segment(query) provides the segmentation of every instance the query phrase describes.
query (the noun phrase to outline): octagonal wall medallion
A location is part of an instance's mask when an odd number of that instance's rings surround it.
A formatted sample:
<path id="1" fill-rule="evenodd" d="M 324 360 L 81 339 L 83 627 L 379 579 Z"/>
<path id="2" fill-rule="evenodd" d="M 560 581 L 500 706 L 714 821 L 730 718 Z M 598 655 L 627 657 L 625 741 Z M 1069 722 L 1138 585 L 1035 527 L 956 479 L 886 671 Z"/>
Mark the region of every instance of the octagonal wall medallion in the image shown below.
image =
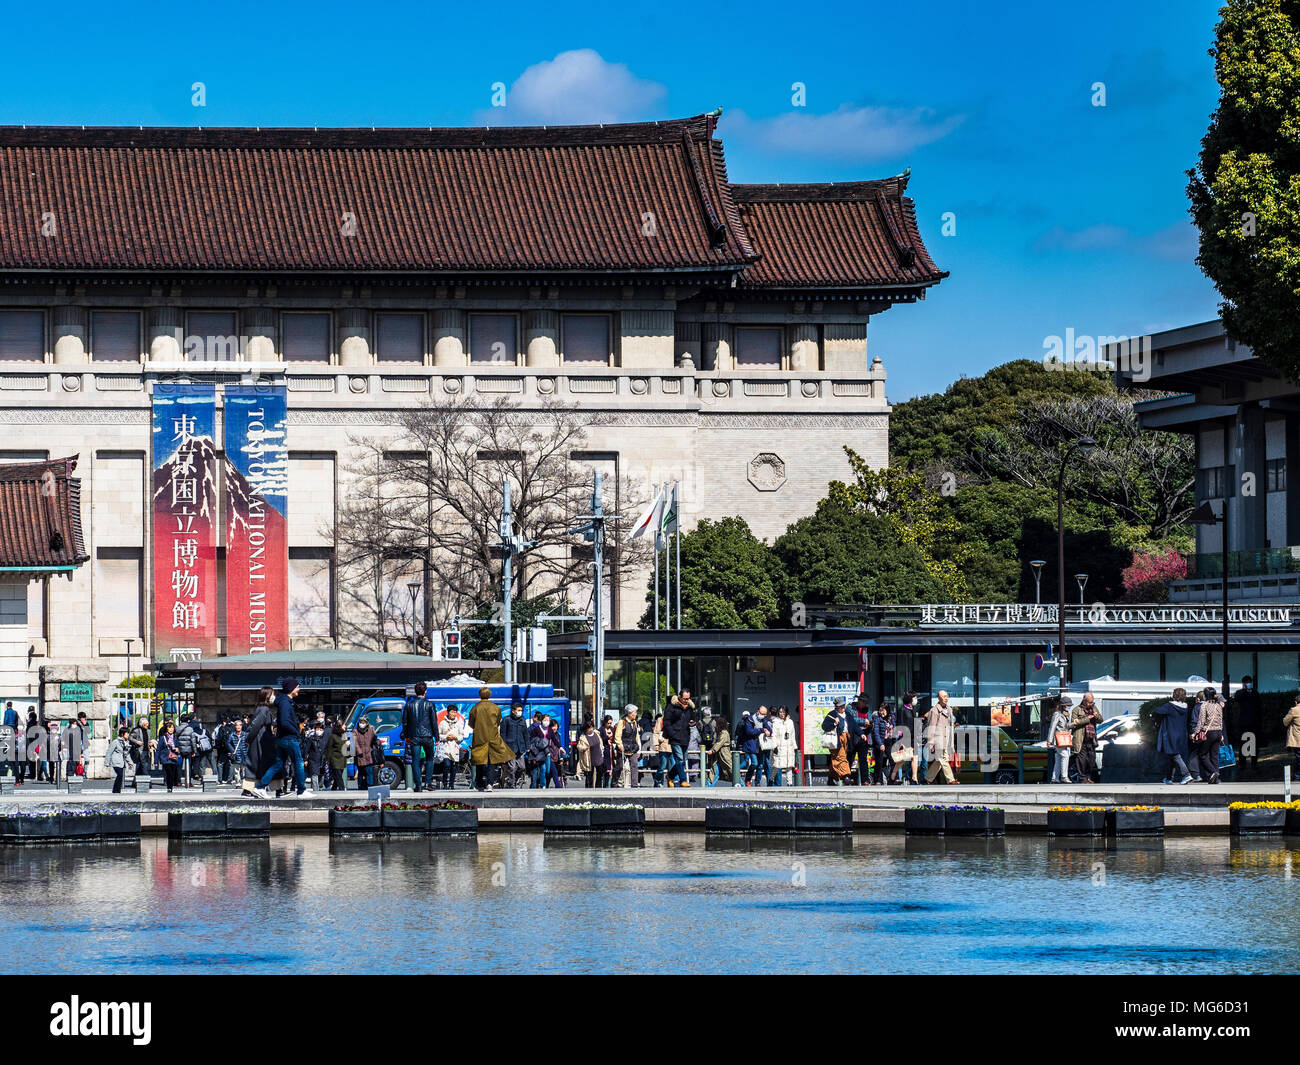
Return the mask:
<path id="1" fill-rule="evenodd" d="M 749 462 L 747 473 L 750 482 L 758 491 L 773 492 L 782 487 L 786 480 L 785 463 L 776 453 L 765 452 L 757 455 Z"/>

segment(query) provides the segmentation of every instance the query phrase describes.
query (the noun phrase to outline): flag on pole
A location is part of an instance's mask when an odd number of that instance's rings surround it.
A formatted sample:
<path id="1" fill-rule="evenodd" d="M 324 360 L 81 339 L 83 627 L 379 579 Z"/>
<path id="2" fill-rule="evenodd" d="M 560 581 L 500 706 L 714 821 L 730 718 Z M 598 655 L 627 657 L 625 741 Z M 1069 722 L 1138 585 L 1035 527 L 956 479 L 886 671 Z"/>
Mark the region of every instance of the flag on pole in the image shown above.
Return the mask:
<path id="1" fill-rule="evenodd" d="M 657 532 L 660 522 L 664 503 L 662 488 L 656 492 L 653 499 L 639 518 L 628 538 L 628 542 L 636 539 L 643 535 L 648 529 L 654 528 Z"/>
<path id="2" fill-rule="evenodd" d="M 666 497 L 666 502 L 662 514 L 660 526 L 662 535 L 667 536 L 677 532 L 679 527 L 679 508 L 678 495 L 679 483 L 675 480 L 670 497 Z"/>

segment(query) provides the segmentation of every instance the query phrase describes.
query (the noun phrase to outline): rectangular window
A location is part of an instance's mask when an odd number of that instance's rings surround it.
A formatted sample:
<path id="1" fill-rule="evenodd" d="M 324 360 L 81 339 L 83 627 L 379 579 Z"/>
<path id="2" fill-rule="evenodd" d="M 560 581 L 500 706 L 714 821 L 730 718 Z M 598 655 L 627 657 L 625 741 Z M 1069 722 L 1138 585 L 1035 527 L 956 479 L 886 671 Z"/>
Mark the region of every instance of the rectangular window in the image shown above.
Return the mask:
<path id="1" fill-rule="evenodd" d="M 376 314 L 376 358 L 378 362 L 423 362 L 424 356 L 423 333 L 423 316 L 416 314 Z"/>
<path id="2" fill-rule="evenodd" d="M 281 346 L 284 361 L 329 363 L 330 359 L 330 315 L 326 313 L 286 313 L 281 315 Z"/>
<path id="3" fill-rule="evenodd" d="M 328 548 L 289 548 L 289 624 L 291 637 L 329 638 L 332 634 L 333 555 Z"/>
<path id="4" fill-rule="evenodd" d="M 118 361 L 127 362 L 138 362 L 141 354 L 141 316 L 139 312 L 127 311 L 94 311 L 91 315 L 91 329 L 90 344 L 92 360 L 100 362 Z"/>
<path id="5" fill-rule="evenodd" d="M 1108 677 L 1114 679 L 1115 657 L 1112 652 L 1101 652 L 1081 651 L 1070 653 L 1070 675 L 1072 680 L 1080 682 Z"/>
<path id="6" fill-rule="evenodd" d="M 1266 492 L 1280 492 L 1286 490 L 1286 462 L 1284 458 L 1266 461 Z"/>
<path id="7" fill-rule="evenodd" d="M 470 314 L 469 322 L 470 362 L 478 363 L 515 365 L 517 361 L 517 325 L 515 316 L 506 314 Z"/>
<path id="8" fill-rule="evenodd" d="M 142 633 L 142 550 L 138 548 L 112 548 L 102 547 L 97 550 L 95 576 L 95 604 L 94 619 L 97 637 L 140 637 Z"/>
<path id="9" fill-rule="evenodd" d="M 970 653 L 934 653 L 932 657 L 932 686 L 936 693 L 941 689 L 948 692 L 951 705 L 960 708 L 969 708 L 973 706 L 975 693 L 975 655 Z"/>
<path id="10" fill-rule="evenodd" d="M 777 328 L 737 328 L 736 333 L 736 362 L 737 366 L 779 369 L 781 364 L 781 330 Z"/>
<path id="11" fill-rule="evenodd" d="M 44 314 L 40 311 L 0 311 L 0 361 L 44 361 L 45 350 L 44 337 Z"/>
<path id="12" fill-rule="evenodd" d="M 1209 677 L 1208 666 L 1208 655 L 1203 652 L 1165 652 L 1165 681 L 1175 686 L 1184 686 L 1194 678 L 1200 678 L 1196 683 L 1202 684 Z"/>
<path id="13" fill-rule="evenodd" d="M 240 346 L 236 322 L 236 315 L 232 312 L 191 312 L 186 314 L 186 330 L 184 356 L 188 361 L 210 362 L 215 361 L 232 361 L 239 358 Z"/>
<path id="14" fill-rule="evenodd" d="M 610 360 L 610 328 L 608 316 L 567 314 L 561 316 L 563 363 L 582 363 L 608 365 Z"/>
<path id="15" fill-rule="evenodd" d="M 1120 651 L 1119 656 L 1119 671 L 1116 680 L 1144 683 L 1160 681 L 1160 652 L 1138 652 Z"/>
<path id="16" fill-rule="evenodd" d="M 1300 671 L 1297 667 L 1298 660 L 1296 652 L 1271 652 L 1259 651 L 1258 656 L 1258 675 L 1255 679 L 1256 690 L 1263 692 L 1291 692 L 1300 688 Z"/>
<path id="17" fill-rule="evenodd" d="M 1230 497 L 1229 488 L 1235 475 L 1235 467 L 1230 465 L 1204 468 L 1196 470 L 1196 491 L 1198 499 L 1221 499 Z"/>

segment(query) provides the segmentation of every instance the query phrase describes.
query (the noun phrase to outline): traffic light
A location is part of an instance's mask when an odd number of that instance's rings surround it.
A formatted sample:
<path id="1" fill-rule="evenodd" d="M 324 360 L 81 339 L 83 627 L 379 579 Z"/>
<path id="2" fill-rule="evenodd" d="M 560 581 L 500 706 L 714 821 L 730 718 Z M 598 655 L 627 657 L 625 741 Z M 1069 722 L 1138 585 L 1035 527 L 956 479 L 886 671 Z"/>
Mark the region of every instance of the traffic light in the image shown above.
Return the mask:
<path id="1" fill-rule="evenodd" d="M 446 660 L 460 660 L 462 651 L 461 642 L 461 633 L 456 629 L 445 631 L 443 638 L 444 644 L 444 656 Z"/>

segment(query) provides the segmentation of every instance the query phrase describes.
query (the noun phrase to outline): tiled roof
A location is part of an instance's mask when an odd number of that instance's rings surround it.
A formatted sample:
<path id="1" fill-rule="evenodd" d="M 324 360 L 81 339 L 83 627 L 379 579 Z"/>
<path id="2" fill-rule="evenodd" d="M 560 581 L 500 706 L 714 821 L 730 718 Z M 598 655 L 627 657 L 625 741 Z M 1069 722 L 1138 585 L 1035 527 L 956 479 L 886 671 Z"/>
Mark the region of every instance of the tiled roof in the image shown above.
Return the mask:
<path id="1" fill-rule="evenodd" d="M 72 476 L 77 464 L 77 456 L 68 458 L 28 463 L 0 463 L 0 568 L 38 570 L 54 567 L 79 565 L 88 560 L 83 539 L 79 479 Z"/>
<path id="2" fill-rule="evenodd" d="M 743 224 L 761 258 L 741 276 L 742 287 L 797 288 L 915 287 L 935 284 L 949 274 L 936 268 L 917 229 L 913 200 L 906 196 L 907 174 L 882 180 L 823 184 L 765 185 L 731 185 Z"/>
<path id="3" fill-rule="evenodd" d="M 249 129 L 0 127 L 0 272 L 175 273 L 253 272 L 472 275 L 712 272 L 736 276 L 748 288 L 923 287 L 943 278 L 921 242 L 905 178 L 815 185 L 730 185 L 712 114 L 667 122 L 590 126 L 477 129 Z"/>
<path id="4" fill-rule="evenodd" d="M 754 257 L 729 195 L 720 143 L 713 139 L 711 115 L 659 123 L 545 128 L 366 130 L 0 127 L 0 270 L 466 272 L 736 269 Z M 42 218 L 51 220 L 56 232 L 42 236 Z M 356 235 L 344 235 L 351 217 Z"/>

